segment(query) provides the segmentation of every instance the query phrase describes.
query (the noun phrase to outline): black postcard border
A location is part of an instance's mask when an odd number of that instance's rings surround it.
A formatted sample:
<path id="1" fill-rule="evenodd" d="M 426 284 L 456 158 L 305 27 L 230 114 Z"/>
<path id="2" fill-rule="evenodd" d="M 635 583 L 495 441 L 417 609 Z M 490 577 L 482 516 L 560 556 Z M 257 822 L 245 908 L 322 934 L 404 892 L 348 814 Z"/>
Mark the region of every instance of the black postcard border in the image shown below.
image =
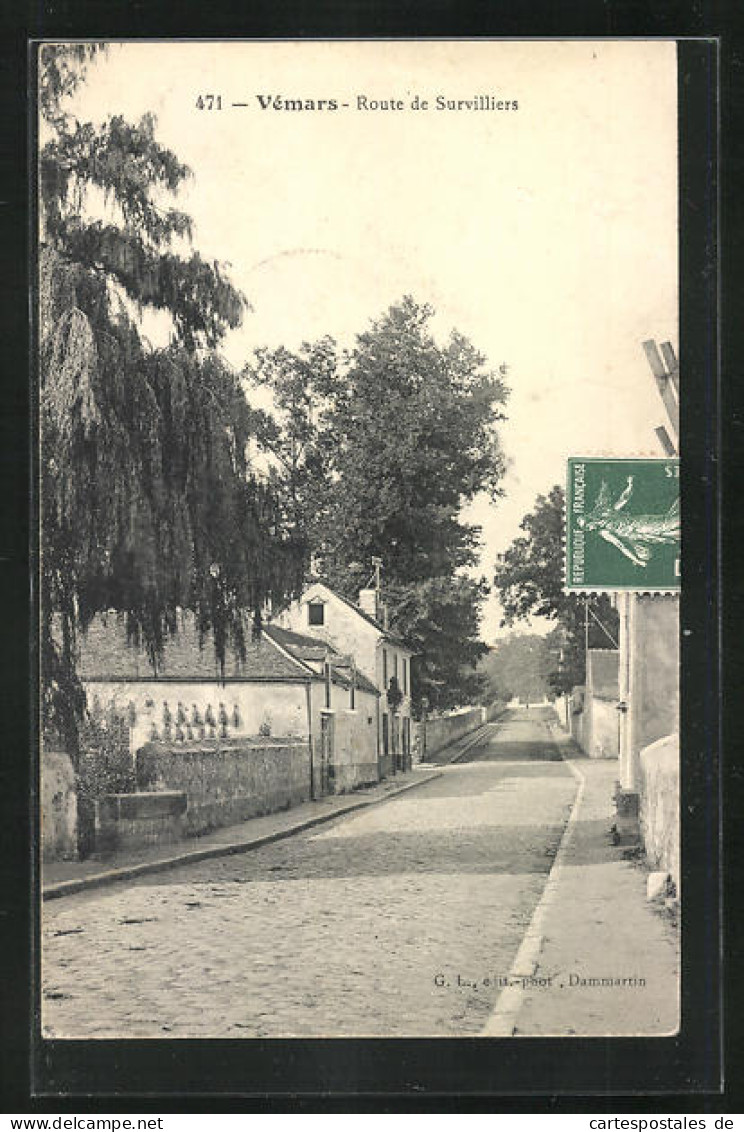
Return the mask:
<path id="1" fill-rule="evenodd" d="M 720 799 L 719 476 L 720 433 L 718 344 L 718 41 L 691 39 L 679 42 L 680 155 L 682 417 L 685 581 L 682 598 L 683 648 L 683 763 L 685 894 L 683 921 L 683 1018 L 681 1035 L 668 1039 L 489 1039 L 256 1041 L 50 1042 L 39 1039 L 27 957 L 35 957 L 37 876 L 29 877 L 28 832 L 34 829 L 28 735 L 34 712 L 33 650 L 27 672 L 18 662 L 17 641 L 33 638 L 28 598 L 28 541 L 35 528 L 34 499 L 29 493 L 29 470 L 34 449 L 33 393 L 27 381 L 29 354 L 24 337 L 31 258 L 28 228 L 17 221 L 27 210 L 25 171 L 29 156 L 23 65 L 4 71 L 5 105 L 11 108 L 10 141 L 2 156 L 3 179 L 11 186 L 5 220 L 3 315 L 7 322 L 6 361 L 11 362 L 3 383 L 3 452 L 8 487 L 2 501 L 5 550 L 0 559 L 7 642 L 0 655 L 7 698 L 5 767 L 16 789 L 3 799 L 10 852 L 0 869 L 7 913 L 21 932 L 5 972 L 10 991 L 2 1028 L 10 1086 L 28 1090 L 29 1103 L 81 1110 L 81 1098 L 92 1098 L 109 1112 L 138 1100 L 139 1106 L 194 1111 L 201 1097 L 214 1112 L 235 1097 L 263 1108 L 303 1104 L 416 1107 L 489 1098 L 534 1110 L 539 1097 L 552 1109 L 577 1109 L 576 1097 L 622 1097 L 625 1110 L 659 1096 L 668 1110 L 673 1094 L 715 1097 L 721 1085 L 720 903 L 719 866 Z M 84 30 L 63 6 L 58 18 L 29 20 L 26 36 L 118 38 L 114 19 L 105 32 L 87 12 Z M 133 4 L 129 32 L 144 36 L 142 9 Z M 335 22 L 336 33 L 359 8 L 353 6 Z M 295 25 L 286 35 L 308 35 Z M 313 28 L 316 39 L 331 33 Z"/>

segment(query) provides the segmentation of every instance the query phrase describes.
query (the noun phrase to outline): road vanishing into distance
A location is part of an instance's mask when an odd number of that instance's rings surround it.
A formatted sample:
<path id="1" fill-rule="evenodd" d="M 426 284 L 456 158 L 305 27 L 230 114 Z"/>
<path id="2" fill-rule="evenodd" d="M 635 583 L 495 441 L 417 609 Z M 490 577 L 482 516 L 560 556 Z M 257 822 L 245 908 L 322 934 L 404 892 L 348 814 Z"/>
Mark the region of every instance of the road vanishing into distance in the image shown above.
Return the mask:
<path id="1" fill-rule="evenodd" d="M 478 1035 L 488 1021 L 541 894 L 576 794 L 577 784 L 551 738 L 552 709 L 515 709 L 485 728 L 460 761 L 441 768 L 441 776 L 399 796 L 257 850 L 193 864 L 46 902 L 43 911 L 42 1022 L 44 1035 L 51 1038 L 177 1037 L 212 1038 L 379 1036 L 420 1037 Z"/>

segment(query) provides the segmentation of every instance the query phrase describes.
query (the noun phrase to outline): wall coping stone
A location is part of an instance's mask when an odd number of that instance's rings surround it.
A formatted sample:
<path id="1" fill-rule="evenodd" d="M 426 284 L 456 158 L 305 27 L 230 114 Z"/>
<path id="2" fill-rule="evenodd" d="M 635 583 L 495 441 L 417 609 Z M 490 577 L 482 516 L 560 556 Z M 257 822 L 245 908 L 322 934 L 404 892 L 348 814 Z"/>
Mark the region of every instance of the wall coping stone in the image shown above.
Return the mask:
<path id="1" fill-rule="evenodd" d="M 665 755 L 670 759 L 676 759 L 679 755 L 679 733 L 672 733 L 658 739 L 642 748 L 640 754 L 641 763 L 645 763 L 650 760 L 659 759 L 663 759 Z"/>
<path id="2" fill-rule="evenodd" d="M 197 752 L 204 753 L 243 749 L 251 750 L 269 747 L 303 746 L 307 741 L 305 737 L 292 735 L 287 737 L 275 736 L 262 736 L 215 738 L 203 738 L 179 741 L 172 739 L 149 740 L 137 750 L 144 751 L 150 749 L 161 750 L 166 748 L 174 753 L 185 752 Z"/>
<path id="3" fill-rule="evenodd" d="M 131 820 L 178 816 L 185 813 L 187 808 L 187 797 L 184 792 L 172 791 L 144 792 L 134 793 L 106 794 L 99 801 L 99 815 L 102 820 L 117 820 L 126 819 Z"/>

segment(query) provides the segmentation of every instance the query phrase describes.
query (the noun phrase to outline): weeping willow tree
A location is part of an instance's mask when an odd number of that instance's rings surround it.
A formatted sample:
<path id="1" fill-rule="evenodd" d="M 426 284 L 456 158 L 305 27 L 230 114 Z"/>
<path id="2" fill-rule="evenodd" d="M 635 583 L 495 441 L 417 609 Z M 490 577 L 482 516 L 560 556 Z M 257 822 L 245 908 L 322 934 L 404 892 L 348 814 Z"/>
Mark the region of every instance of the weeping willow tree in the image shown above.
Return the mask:
<path id="1" fill-rule="evenodd" d="M 238 380 L 215 351 L 228 329 L 238 326 L 247 304 L 216 263 L 207 262 L 191 249 L 192 220 L 171 203 L 190 171 L 157 142 L 151 115 L 133 125 L 116 116 L 100 126 L 80 121 L 64 109 L 100 48 L 95 45 L 43 47 L 40 62 L 40 107 L 45 138 L 40 154 L 39 355 L 40 429 L 42 727 L 75 754 L 85 697 L 75 672 L 78 637 L 100 611 L 115 609 L 125 620 L 130 641 L 145 647 L 154 666 L 169 635 L 178 631 L 179 609 L 193 610 L 203 641 L 212 638 L 221 665 L 230 646 L 243 650 L 246 610 L 256 626 L 267 601 L 280 602 L 299 591 L 304 563 L 304 546 L 284 525 L 283 512 L 269 484 L 253 473 L 246 454 L 257 423 Z M 148 309 L 165 312 L 173 325 L 170 346 L 153 350 L 140 331 L 141 314 Z"/>

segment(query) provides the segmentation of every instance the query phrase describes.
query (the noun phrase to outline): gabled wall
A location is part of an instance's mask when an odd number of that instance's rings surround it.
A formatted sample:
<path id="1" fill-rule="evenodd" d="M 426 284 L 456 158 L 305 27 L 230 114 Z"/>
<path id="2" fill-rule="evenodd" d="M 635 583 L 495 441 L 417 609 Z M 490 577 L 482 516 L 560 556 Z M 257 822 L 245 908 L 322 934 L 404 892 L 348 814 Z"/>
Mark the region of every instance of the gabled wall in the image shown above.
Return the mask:
<path id="1" fill-rule="evenodd" d="M 380 631 L 324 585 L 317 583 L 308 588 L 301 598 L 275 618 L 276 624 L 283 628 L 327 641 L 342 654 L 349 654 L 354 657 L 359 670 L 371 680 L 377 684 L 377 642 L 380 636 Z M 309 625 L 308 605 L 315 599 L 323 601 L 325 614 L 323 626 Z"/>

